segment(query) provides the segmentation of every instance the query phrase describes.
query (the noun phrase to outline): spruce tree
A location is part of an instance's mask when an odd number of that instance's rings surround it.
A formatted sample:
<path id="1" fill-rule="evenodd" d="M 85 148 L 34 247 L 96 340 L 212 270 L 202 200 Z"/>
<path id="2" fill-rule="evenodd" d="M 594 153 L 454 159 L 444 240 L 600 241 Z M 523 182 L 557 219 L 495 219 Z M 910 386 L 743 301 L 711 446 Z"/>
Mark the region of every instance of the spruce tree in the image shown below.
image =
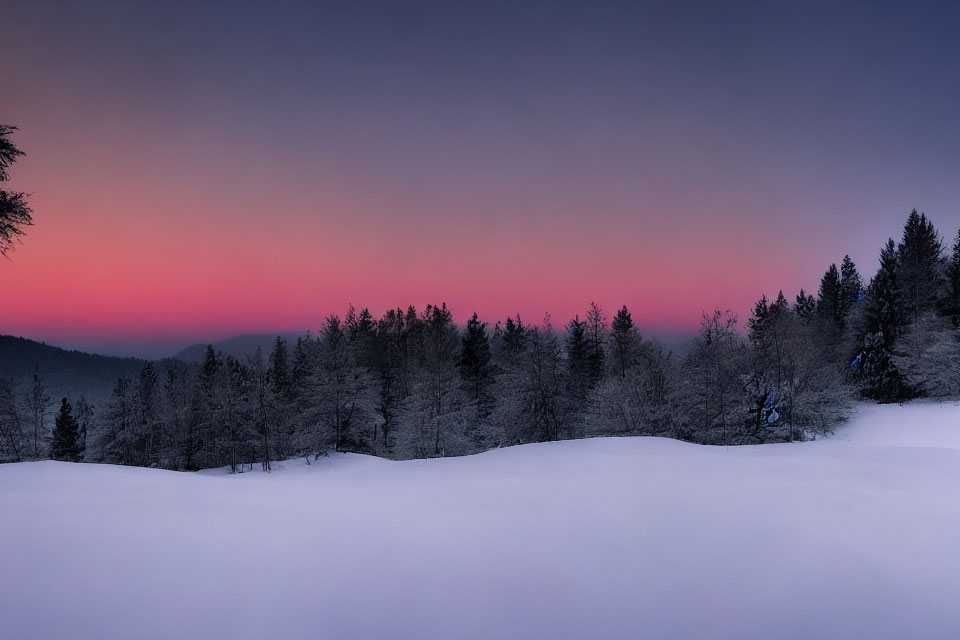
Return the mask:
<path id="1" fill-rule="evenodd" d="M 306 339 L 298 336 L 293 352 L 291 370 L 291 383 L 295 390 L 299 391 L 309 377 L 311 370 L 310 358 L 307 349 L 307 344 L 311 339 L 308 334 Z"/>
<path id="2" fill-rule="evenodd" d="M 586 315 L 586 326 L 588 350 L 587 357 L 588 367 L 588 374 L 592 382 L 598 382 L 603 376 L 605 353 L 604 347 L 605 339 L 606 321 L 602 310 L 595 302 L 591 302 Z"/>
<path id="3" fill-rule="evenodd" d="M 273 391 L 279 396 L 285 397 L 288 396 L 291 388 L 290 381 L 290 374 L 288 356 L 288 352 L 286 342 L 282 337 L 278 336 L 275 341 L 270 357 L 269 375 Z"/>
<path id="4" fill-rule="evenodd" d="M 767 328 L 770 318 L 770 312 L 766 295 L 764 293 L 756 303 L 748 322 L 748 336 L 751 342 L 756 346 L 762 345 L 764 341 Z"/>
<path id="5" fill-rule="evenodd" d="M 527 335 L 527 330 L 518 314 L 515 321 L 509 317 L 505 321 L 503 336 L 504 343 L 512 354 L 517 355 L 523 351 L 526 343 Z"/>
<path id="6" fill-rule="evenodd" d="M 822 321 L 839 325 L 841 319 L 841 283 L 839 273 L 835 264 L 831 264 L 821 280 L 818 293 L 817 304 L 817 315 Z"/>
<path id="7" fill-rule="evenodd" d="M 74 462 L 79 461 L 80 450 L 79 441 L 79 425 L 74 417 L 68 400 L 64 397 L 55 420 L 50 451 L 52 459 L 57 460 Z"/>
<path id="8" fill-rule="evenodd" d="M 898 281 L 898 267 L 899 261 L 897 247 L 890 238 L 880 253 L 880 267 L 870 284 L 865 301 L 858 369 L 865 396 L 886 401 L 898 399 L 905 394 L 902 379 L 891 360 L 893 346 L 902 326 L 902 299 Z"/>
<path id="9" fill-rule="evenodd" d="M 794 310 L 801 324 L 807 326 L 814 317 L 816 309 L 816 299 L 811 295 L 807 295 L 802 288 L 795 299 Z"/>
<path id="10" fill-rule="evenodd" d="M 81 396 L 77 403 L 77 407 L 76 418 L 79 426 L 78 443 L 80 458 L 83 459 L 86 454 L 87 439 L 94 412 L 93 406 L 89 404 L 85 397 Z"/>
<path id="11" fill-rule="evenodd" d="M 846 320 L 852 310 L 860 299 L 863 283 L 855 265 L 849 255 L 845 255 L 843 259 L 840 270 L 840 280 L 839 313 L 841 320 Z"/>
<path id="12" fill-rule="evenodd" d="M 566 349 L 569 387 L 572 401 L 578 409 L 583 406 L 590 386 L 588 357 L 589 349 L 586 337 L 586 324 L 576 315 L 567 325 Z"/>
<path id="13" fill-rule="evenodd" d="M 461 353 L 458 364 L 462 378 L 467 385 L 480 418 L 485 418 L 489 412 L 486 400 L 486 387 L 491 375 L 491 369 L 490 365 L 491 353 L 486 324 L 479 321 L 476 311 L 467 323 L 461 342 Z"/>
<path id="14" fill-rule="evenodd" d="M 914 324 L 918 322 L 922 314 L 936 309 L 944 296 L 944 275 L 941 240 L 934 226 L 923 213 L 918 213 L 915 208 L 908 217 L 898 249 L 897 279 L 903 296 L 903 304 L 906 321 Z"/>
<path id="15" fill-rule="evenodd" d="M 631 314 L 625 305 L 619 309 L 611 323 L 610 336 L 616 360 L 615 364 L 617 373 L 620 377 L 625 377 L 627 372 L 635 363 L 637 346 L 641 339 L 640 335 L 633 322 Z"/>

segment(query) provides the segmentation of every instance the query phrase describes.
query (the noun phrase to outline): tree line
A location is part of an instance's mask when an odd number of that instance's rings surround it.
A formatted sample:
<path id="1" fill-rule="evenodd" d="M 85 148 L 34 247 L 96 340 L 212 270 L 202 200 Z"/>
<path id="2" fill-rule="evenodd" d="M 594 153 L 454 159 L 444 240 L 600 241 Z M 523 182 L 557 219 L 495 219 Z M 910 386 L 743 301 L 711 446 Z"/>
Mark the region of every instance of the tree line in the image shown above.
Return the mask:
<path id="1" fill-rule="evenodd" d="M 960 395 L 960 232 L 949 254 L 926 215 L 912 211 L 898 243 L 891 239 L 881 250 L 878 272 L 865 284 L 849 255 L 825 271 L 815 296 L 802 290 L 790 302 L 782 292 L 756 302 L 742 333 L 732 312 L 705 313 L 690 350 L 682 356 L 643 336 L 625 305 L 609 317 L 596 303 L 558 329 L 548 316 L 532 325 L 515 316 L 489 326 L 475 315 L 458 327 L 445 304 L 390 310 L 377 319 L 365 308 L 327 317 L 318 332 L 290 342 L 278 337 L 268 354 L 261 350 L 245 358 L 224 357 L 209 345 L 199 366 L 176 361 L 146 364 L 137 377 L 120 376 L 108 401 L 95 408 L 83 398 L 61 399 L 52 430 L 48 430 L 51 400 L 39 371 L 24 385 L 0 380 L 0 454 L 6 460 L 54 458 L 189 470 L 225 466 L 236 472 L 257 466 L 268 471 L 276 461 L 303 455 L 310 461 L 330 451 L 360 452 L 392 458 L 419 458 L 468 454 L 506 445 L 598 436 L 656 435 L 709 444 L 745 444 L 808 439 L 828 431 L 847 417 L 857 396 L 887 402 L 923 396 L 943 397 Z"/>

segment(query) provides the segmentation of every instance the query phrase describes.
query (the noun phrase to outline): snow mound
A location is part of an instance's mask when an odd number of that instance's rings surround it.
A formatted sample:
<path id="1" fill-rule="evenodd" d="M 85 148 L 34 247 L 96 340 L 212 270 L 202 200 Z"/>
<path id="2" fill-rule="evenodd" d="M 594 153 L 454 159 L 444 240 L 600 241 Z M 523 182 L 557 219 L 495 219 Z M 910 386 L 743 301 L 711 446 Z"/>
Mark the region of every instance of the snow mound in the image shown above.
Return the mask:
<path id="1" fill-rule="evenodd" d="M 600 439 L 516 447 L 465 458 L 395 462 L 354 455 L 333 455 L 310 464 L 294 459 L 274 474 L 175 473 L 155 470 L 45 462 L 0 466 L 0 618 L 5 638 L 373 638 L 960 638 L 955 596 L 960 590 L 960 406 L 928 403 L 903 406 L 863 406 L 855 419 L 834 437 L 803 444 L 721 448 L 650 438 Z"/>

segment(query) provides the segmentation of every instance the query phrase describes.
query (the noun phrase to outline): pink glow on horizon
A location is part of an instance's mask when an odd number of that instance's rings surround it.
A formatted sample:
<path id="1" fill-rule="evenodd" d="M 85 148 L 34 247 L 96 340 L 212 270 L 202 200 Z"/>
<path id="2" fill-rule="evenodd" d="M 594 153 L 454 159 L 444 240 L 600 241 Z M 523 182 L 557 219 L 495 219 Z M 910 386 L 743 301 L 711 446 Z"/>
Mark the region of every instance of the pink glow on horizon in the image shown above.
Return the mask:
<path id="1" fill-rule="evenodd" d="M 594 191 L 558 180 L 505 194 L 491 190 L 463 196 L 457 190 L 410 185 L 370 170 L 334 173 L 312 181 L 270 167 L 258 168 L 208 139 L 195 142 L 196 154 L 177 163 L 174 143 L 160 145 L 147 157 L 123 139 L 106 139 L 90 152 L 81 138 L 55 141 L 24 133 L 17 138 L 30 155 L 16 167 L 14 187 L 31 191 L 36 220 L 24 243 L 0 267 L 2 295 L 17 304 L 2 311 L 0 333 L 78 344 L 88 342 L 214 339 L 240 333 L 317 329 L 325 314 L 342 314 L 348 305 L 368 306 L 377 316 L 390 307 L 446 302 L 461 323 L 475 310 L 489 323 L 516 313 L 537 324 L 548 311 L 558 329 L 594 299 L 610 314 L 625 303 L 644 332 L 694 332 L 704 311 L 727 307 L 742 316 L 761 293 L 774 294 L 781 286 L 792 299 L 799 287 L 814 288 L 821 266 L 810 250 L 840 251 L 824 246 L 815 222 L 804 224 L 801 217 L 785 217 L 773 232 L 742 217 L 738 191 L 675 184 L 657 193 L 623 194 L 597 183 Z M 772 242 L 773 234 L 790 234 L 792 243 Z M 162 176 L 155 175 L 155 164 L 175 166 Z"/>
<path id="2" fill-rule="evenodd" d="M 233 333 L 315 329 L 327 313 L 342 314 L 348 303 L 369 307 L 376 315 L 391 307 L 446 302 L 460 322 L 476 309 L 490 323 L 516 313 L 534 323 L 549 311 L 557 328 L 595 299 L 611 314 L 618 305 L 628 304 L 642 328 L 683 332 L 696 330 L 702 312 L 718 306 L 743 312 L 769 283 L 790 281 L 791 265 L 784 261 L 762 273 L 730 243 L 753 241 L 740 234 L 727 239 L 716 229 L 678 245 L 668 229 L 645 225 L 643 234 L 589 233 L 561 223 L 532 237 L 528 232 L 505 236 L 502 224 L 466 231 L 428 219 L 407 231 L 400 225 L 366 226 L 365 211 L 324 216 L 322 203 L 313 217 L 258 223 L 256 209 L 232 200 L 229 221 L 187 205 L 171 212 L 172 202 L 153 202 L 135 197 L 136 183 L 82 206 L 73 205 L 73 186 L 33 180 L 38 224 L 3 268 L 5 297 L 19 302 L 4 313 L 2 332 L 62 340 L 176 336 L 225 336 Z"/>

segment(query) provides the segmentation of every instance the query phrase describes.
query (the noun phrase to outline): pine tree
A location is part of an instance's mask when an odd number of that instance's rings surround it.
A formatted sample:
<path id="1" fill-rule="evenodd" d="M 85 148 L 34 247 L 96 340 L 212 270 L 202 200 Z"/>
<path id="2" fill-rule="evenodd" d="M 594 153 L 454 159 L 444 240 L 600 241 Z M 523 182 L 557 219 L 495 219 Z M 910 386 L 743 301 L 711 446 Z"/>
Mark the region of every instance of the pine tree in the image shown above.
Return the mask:
<path id="1" fill-rule="evenodd" d="M 307 345 L 313 341 L 308 334 L 306 338 L 302 337 L 298 337 L 293 351 L 290 380 L 293 387 L 297 395 L 301 395 L 304 387 L 310 375 L 312 369 Z"/>
<path id="2" fill-rule="evenodd" d="M 195 453 L 211 454 L 216 450 L 223 437 L 223 387 L 222 383 L 223 361 L 212 345 L 208 345 L 205 354 L 204 361 L 197 377 L 191 424 L 193 428 L 190 446 L 195 449 Z M 204 455 L 201 459 L 193 461 L 201 467 L 216 464 L 209 455 Z"/>
<path id="3" fill-rule="evenodd" d="M 287 347 L 286 342 L 282 337 L 277 336 L 270 357 L 270 363 L 269 374 L 274 393 L 281 397 L 288 398 L 291 389 Z"/>
<path id="4" fill-rule="evenodd" d="M 835 264 L 831 264 L 821 280 L 817 301 L 817 316 L 824 322 L 838 326 L 842 320 L 841 311 L 841 283 L 839 273 Z"/>
<path id="5" fill-rule="evenodd" d="M 504 343 L 512 354 L 516 355 L 522 353 L 526 343 L 527 331 L 518 313 L 515 321 L 509 317 L 505 321 L 503 337 Z"/>
<path id="6" fill-rule="evenodd" d="M 25 232 L 25 227 L 32 225 L 32 209 L 27 202 L 27 194 L 20 192 L 13 192 L 0 189 L 0 256 L 4 256 L 13 249 L 15 243 Z M 0 182 L 6 182 L 9 178 L 9 168 L 21 157 L 26 154 L 9 139 L 10 134 L 18 129 L 13 126 L 0 124 Z"/>
<path id="7" fill-rule="evenodd" d="M 55 426 L 52 434 L 51 451 L 51 458 L 55 460 L 75 462 L 79 461 L 80 450 L 79 443 L 79 427 L 67 398 L 64 397 L 55 420 Z"/>
<path id="8" fill-rule="evenodd" d="M 94 408 L 82 394 L 77 403 L 76 419 L 79 427 L 78 440 L 78 444 L 81 460 L 85 457 L 88 436 L 94 413 Z"/>
<path id="9" fill-rule="evenodd" d="M 863 286 L 862 280 L 851 257 L 847 254 L 843 259 L 840 270 L 839 313 L 841 320 L 846 320 L 850 313 L 861 298 L 861 293 Z"/>
<path id="10" fill-rule="evenodd" d="M 571 401 L 576 409 L 582 409 L 587 397 L 590 386 L 589 364 L 588 360 L 589 348 L 586 337 L 586 324 L 576 316 L 567 324 L 566 350 L 568 374 L 568 385 Z"/>
<path id="11" fill-rule="evenodd" d="M 888 401 L 901 398 L 905 393 L 903 381 L 891 359 L 893 346 L 902 326 L 902 301 L 898 278 L 898 267 L 899 261 L 897 247 L 890 238 L 880 253 L 880 267 L 870 284 L 865 301 L 858 370 L 865 396 Z"/>
<path id="12" fill-rule="evenodd" d="M 770 312 L 766 295 L 764 293 L 756 303 L 748 322 L 748 336 L 751 342 L 756 346 L 764 344 L 767 329 L 770 319 Z"/>
<path id="13" fill-rule="evenodd" d="M 585 320 L 588 345 L 587 361 L 588 365 L 588 373 L 591 381 L 596 382 L 603 377 L 605 357 L 604 345 L 605 345 L 606 320 L 602 310 L 595 302 L 591 302 Z"/>
<path id="14" fill-rule="evenodd" d="M 611 323 L 610 336 L 616 361 L 617 374 L 622 378 L 626 377 L 628 370 L 632 368 L 636 362 L 637 350 L 641 337 L 633 322 L 631 314 L 625 305 L 619 309 Z"/>
<path id="15" fill-rule="evenodd" d="M 816 308 L 816 299 L 811 295 L 807 295 L 802 288 L 796 297 L 794 307 L 794 311 L 801 324 L 805 326 L 809 324 L 815 316 Z"/>
<path id="16" fill-rule="evenodd" d="M 461 353 L 458 364 L 462 378 L 469 388 L 479 418 L 484 419 L 489 413 L 486 390 L 491 374 L 491 351 L 485 323 L 480 323 L 476 311 L 466 325 L 464 334 L 461 340 Z"/>
<path id="17" fill-rule="evenodd" d="M 910 214 L 904 228 L 902 239 L 898 247 L 897 279 L 903 296 L 903 304 L 906 322 L 918 323 L 921 315 L 936 309 L 944 295 L 944 275 L 941 240 L 934 226 L 923 213 L 918 213 L 915 208 Z"/>
<path id="18" fill-rule="evenodd" d="M 377 359 L 375 339 L 376 324 L 371 313 L 367 307 L 363 307 L 358 315 L 351 304 L 346 317 L 345 324 L 346 336 L 355 360 L 361 368 L 370 368 L 374 367 Z"/>
<path id="19" fill-rule="evenodd" d="M 446 452 L 445 430 L 445 417 L 450 409 L 448 398 L 450 387 L 450 380 L 455 374 L 457 339 L 458 333 L 452 319 L 452 315 L 444 303 L 440 306 L 427 305 L 423 315 L 424 333 L 424 363 L 428 376 L 427 388 L 430 396 L 430 413 L 434 423 L 434 456 L 444 456 Z"/>

